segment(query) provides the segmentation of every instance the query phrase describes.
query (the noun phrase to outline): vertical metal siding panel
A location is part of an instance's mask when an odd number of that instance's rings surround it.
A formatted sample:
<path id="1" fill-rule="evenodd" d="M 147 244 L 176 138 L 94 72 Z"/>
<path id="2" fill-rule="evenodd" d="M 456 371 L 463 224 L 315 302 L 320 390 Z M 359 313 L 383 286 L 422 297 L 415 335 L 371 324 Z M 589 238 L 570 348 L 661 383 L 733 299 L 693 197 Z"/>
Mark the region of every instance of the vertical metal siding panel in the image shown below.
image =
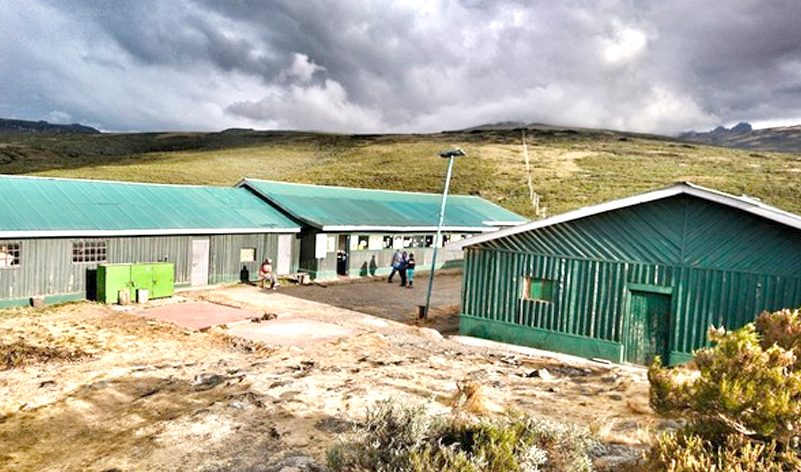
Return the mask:
<path id="1" fill-rule="evenodd" d="M 496 321 L 502 321 L 499 314 L 498 309 L 497 298 L 498 294 L 495 288 L 497 283 L 499 258 L 497 253 L 493 253 L 489 262 L 491 270 L 490 271 L 491 276 L 486 281 L 486 295 L 488 308 L 492 313 L 492 319 Z"/>
<path id="2" fill-rule="evenodd" d="M 486 317 L 486 312 L 481 311 L 477 301 L 480 297 L 480 291 L 478 275 L 482 269 L 480 257 L 481 253 L 478 250 L 470 249 L 470 268 L 468 285 L 469 283 L 469 296 L 468 303 L 469 311 L 466 313 L 472 316 L 477 316 Z"/>
<path id="3" fill-rule="evenodd" d="M 594 337 L 601 337 L 598 331 L 598 315 L 601 311 L 599 305 L 600 301 L 599 292 L 599 285 L 601 270 L 601 262 L 596 262 L 592 264 L 592 276 L 590 299 L 590 311 L 587 315 L 588 319 L 588 323 L 585 329 L 588 335 Z"/>
<path id="4" fill-rule="evenodd" d="M 491 262 L 492 271 L 491 269 L 491 278 L 488 281 L 488 299 L 490 308 L 493 312 L 493 319 L 496 321 L 503 321 L 499 308 L 499 294 L 497 288 L 500 273 L 500 259 L 501 253 L 494 253 Z"/>
<path id="5" fill-rule="evenodd" d="M 509 253 L 503 251 L 499 260 L 499 270 L 497 276 L 496 283 L 499 299 L 499 306 L 502 311 L 501 315 L 504 322 L 514 322 L 509 306 L 510 292 L 510 286 L 512 282 L 509 271 L 510 257 Z"/>
<path id="6" fill-rule="evenodd" d="M 473 287 L 473 300 L 472 302 L 474 306 L 473 314 L 478 315 L 489 320 L 490 314 L 486 311 L 484 292 L 484 287 L 483 282 L 487 276 L 485 251 L 477 251 L 475 254 L 475 258 L 474 271 L 472 283 Z"/>
<path id="7" fill-rule="evenodd" d="M 519 271 L 520 261 L 522 256 L 519 254 L 509 254 L 509 258 L 506 275 L 507 297 L 506 301 L 508 312 L 508 321 L 517 324 L 523 324 L 518 310 L 519 298 L 518 291 L 519 277 Z"/>
<path id="8" fill-rule="evenodd" d="M 477 275 L 476 285 L 477 289 L 477 296 L 476 303 L 478 308 L 478 312 L 483 314 L 483 317 L 490 320 L 493 318 L 488 301 L 487 292 L 487 280 L 491 275 L 488 257 L 489 251 L 483 251 L 480 253 L 481 259 L 481 271 Z"/>
<path id="9" fill-rule="evenodd" d="M 462 285 L 461 298 L 461 314 L 469 315 L 473 315 L 473 312 L 471 304 L 473 288 L 470 279 L 474 264 L 473 259 L 473 249 L 468 248 L 463 251 L 464 257 Z"/>

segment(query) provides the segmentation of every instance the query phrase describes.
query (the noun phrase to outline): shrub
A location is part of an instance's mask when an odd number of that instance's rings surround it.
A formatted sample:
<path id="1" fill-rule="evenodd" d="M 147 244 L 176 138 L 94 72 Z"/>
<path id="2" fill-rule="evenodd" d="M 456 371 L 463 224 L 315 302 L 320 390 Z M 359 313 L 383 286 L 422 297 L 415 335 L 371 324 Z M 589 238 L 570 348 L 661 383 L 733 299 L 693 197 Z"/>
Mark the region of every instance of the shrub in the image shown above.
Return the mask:
<path id="1" fill-rule="evenodd" d="M 676 472 L 785 472 L 801 470 L 801 463 L 796 455 L 790 451 L 778 452 L 775 443 L 763 443 L 745 440 L 735 435 L 728 436 L 722 445 L 716 445 L 696 435 L 677 434 L 666 434 L 650 452 L 647 459 L 646 470 L 655 471 Z"/>
<path id="2" fill-rule="evenodd" d="M 698 370 L 682 367 L 670 369 L 662 367 L 658 358 L 649 368 L 648 377 L 651 384 L 650 401 L 655 411 L 664 416 L 686 418 L 687 426 L 676 435 L 665 435 L 653 449 L 649 458 L 649 470 L 671 472 L 714 471 L 772 471 L 801 470 L 801 458 L 797 449 L 801 432 L 801 371 L 797 355 L 801 336 L 801 322 L 797 311 L 782 310 L 774 313 L 763 313 L 756 322 L 732 332 L 711 328 L 707 336 L 714 346 L 696 351 L 693 361 Z"/>
<path id="3" fill-rule="evenodd" d="M 589 432 L 575 427 L 556 424 L 521 415 L 510 415 L 500 420 L 477 419 L 472 421 L 461 418 L 430 415 L 424 406 L 405 407 L 392 400 L 383 402 L 375 409 L 368 411 L 366 424 L 346 442 L 327 451 L 328 465 L 332 471 L 421 472 L 460 472 L 551 471 L 588 472 L 592 470 L 590 453 L 598 444 Z"/>

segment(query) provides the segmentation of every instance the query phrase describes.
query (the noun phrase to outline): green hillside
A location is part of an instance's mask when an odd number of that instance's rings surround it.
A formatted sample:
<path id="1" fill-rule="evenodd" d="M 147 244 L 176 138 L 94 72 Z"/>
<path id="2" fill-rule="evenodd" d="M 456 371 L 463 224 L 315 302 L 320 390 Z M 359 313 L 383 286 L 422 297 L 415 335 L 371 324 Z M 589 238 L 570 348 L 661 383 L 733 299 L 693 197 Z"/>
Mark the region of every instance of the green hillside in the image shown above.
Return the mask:
<path id="1" fill-rule="evenodd" d="M 211 133 L 111 134 L 89 135 L 0 135 L 0 173 L 187 184 L 233 185 L 244 177 L 318 184 L 431 192 L 441 192 L 448 162 L 438 157 L 439 150 L 461 146 L 469 155 L 456 161 L 451 187 L 453 193 L 478 195 L 533 219 L 536 215 L 530 201 L 520 129 L 476 129 L 467 131 L 419 135 L 347 135 L 239 130 Z M 549 215 L 653 189 L 684 180 L 737 195 L 746 194 L 788 211 L 801 213 L 801 156 L 781 153 L 759 153 L 671 141 L 666 138 L 593 130 L 576 130 L 539 126 L 526 130 L 533 185 Z"/>

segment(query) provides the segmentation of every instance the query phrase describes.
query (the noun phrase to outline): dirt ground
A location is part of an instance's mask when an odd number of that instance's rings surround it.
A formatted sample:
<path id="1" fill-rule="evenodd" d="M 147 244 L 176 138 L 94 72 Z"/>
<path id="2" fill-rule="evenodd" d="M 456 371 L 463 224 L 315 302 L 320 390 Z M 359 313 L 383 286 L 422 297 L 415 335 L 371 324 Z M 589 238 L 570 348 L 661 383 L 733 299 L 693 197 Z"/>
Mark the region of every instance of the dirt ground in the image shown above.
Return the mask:
<path id="1" fill-rule="evenodd" d="M 522 349 L 512 350 L 492 345 L 471 345 L 440 335 L 432 326 L 451 333 L 456 321 L 460 276 L 451 274 L 436 278 L 434 307 L 427 322 L 418 321 L 416 306 L 426 299 L 423 282 L 410 291 L 381 281 L 323 286 L 286 287 L 271 292 L 240 285 L 187 292 L 167 301 L 151 301 L 151 305 L 189 301 L 207 301 L 280 317 L 298 317 L 355 329 L 361 334 L 303 346 L 275 346 L 228 335 L 229 325 L 201 332 L 139 316 L 146 307 L 119 309 L 86 302 L 58 307 L 0 311 L 0 347 L 4 347 L 5 364 L 0 363 L 0 470 L 17 471 L 298 471 L 299 457 L 325 465 L 325 450 L 364 418 L 367 409 L 390 397 L 409 404 L 426 403 L 436 412 L 450 412 L 459 382 L 471 381 L 479 383 L 488 415 L 514 409 L 540 417 L 592 427 L 609 443 L 638 447 L 646 445 L 656 431 L 672 425 L 655 417 L 649 407 L 644 369 L 599 364 L 562 356 L 548 356 Z"/>

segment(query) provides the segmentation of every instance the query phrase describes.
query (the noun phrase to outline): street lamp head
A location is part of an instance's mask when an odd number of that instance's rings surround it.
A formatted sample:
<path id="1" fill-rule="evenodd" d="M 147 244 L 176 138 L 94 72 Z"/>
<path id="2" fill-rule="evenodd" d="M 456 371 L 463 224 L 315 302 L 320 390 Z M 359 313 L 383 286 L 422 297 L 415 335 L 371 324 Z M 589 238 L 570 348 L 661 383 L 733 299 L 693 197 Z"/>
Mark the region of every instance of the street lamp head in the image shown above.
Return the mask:
<path id="1" fill-rule="evenodd" d="M 442 151 L 439 153 L 440 157 L 444 158 L 448 158 L 462 156 L 466 156 L 466 153 L 461 149 L 458 148 L 456 149 Z"/>

